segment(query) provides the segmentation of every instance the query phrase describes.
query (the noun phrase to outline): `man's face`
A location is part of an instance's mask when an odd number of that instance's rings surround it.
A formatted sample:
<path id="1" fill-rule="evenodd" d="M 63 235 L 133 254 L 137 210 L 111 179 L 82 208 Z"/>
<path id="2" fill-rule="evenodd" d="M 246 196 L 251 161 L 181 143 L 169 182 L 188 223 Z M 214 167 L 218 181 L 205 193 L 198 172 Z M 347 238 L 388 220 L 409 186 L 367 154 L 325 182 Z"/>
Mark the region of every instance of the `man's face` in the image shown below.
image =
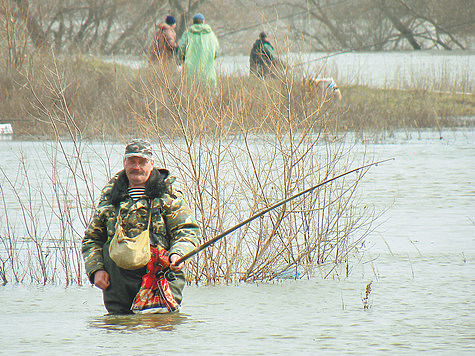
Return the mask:
<path id="1" fill-rule="evenodd" d="M 132 156 L 124 159 L 124 168 L 129 181 L 129 187 L 133 188 L 140 187 L 144 187 L 154 167 L 154 162 L 153 160 L 137 156 Z"/>

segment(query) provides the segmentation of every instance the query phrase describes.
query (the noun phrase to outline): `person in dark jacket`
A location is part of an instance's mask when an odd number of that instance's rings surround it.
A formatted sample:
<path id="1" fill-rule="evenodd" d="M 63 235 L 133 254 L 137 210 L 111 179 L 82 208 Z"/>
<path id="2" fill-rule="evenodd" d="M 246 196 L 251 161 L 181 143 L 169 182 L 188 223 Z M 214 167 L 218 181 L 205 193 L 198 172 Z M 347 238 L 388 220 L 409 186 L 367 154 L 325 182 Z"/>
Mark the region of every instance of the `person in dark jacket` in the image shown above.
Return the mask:
<path id="1" fill-rule="evenodd" d="M 250 74 L 263 78 L 262 77 L 274 76 L 283 68 L 283 64 L 279 57 L 276 55 L 275 51 L 268 38 L 265 32 L 261 32 L 258 39 L 254 43 L 251 50 L 250 55 Z"/>

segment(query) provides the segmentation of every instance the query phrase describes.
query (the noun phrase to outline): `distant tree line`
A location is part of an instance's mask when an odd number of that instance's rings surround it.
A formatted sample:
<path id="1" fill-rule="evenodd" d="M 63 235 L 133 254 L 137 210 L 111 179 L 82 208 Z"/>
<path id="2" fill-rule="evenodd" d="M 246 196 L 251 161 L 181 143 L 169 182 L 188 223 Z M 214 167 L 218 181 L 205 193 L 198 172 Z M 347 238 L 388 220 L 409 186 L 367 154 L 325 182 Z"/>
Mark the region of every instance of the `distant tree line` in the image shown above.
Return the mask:
<path id="1" fill-rule="evenodd" d="M 464 49 L 468 48 L 475 31 L 473 24 L 474 12 L 474 4 L 472 0 L 357 0 L 309 0 L 301 2 L 289 1 L 295 9 L 302 9 L 302 16 L 292 22 L 295 32 L 300 33 L 313 44 L 323 49 L 381 50 L 412 49 L 417 50 L 435 48 L 451 49 L 455 48 Z"/>
<path id="2" fill-rule="evenodd" d="M 258 28 L 276 29 L 274 33 L 304 42 L 306 50 L 370 50 L 423 49 L 438 48 L 442 49 L 469 48 L 475 30 L 473 25 L 474 11 L 473 0 L 282 0 L 278 2 L 267 0 L 238 0 L 234 1 L 218 0 L 67 0 L 0 0 L 0 44 L 13 55 L 30 45 L 37 49 L 52 48 L 57 53 L 88 52 L 107 55 L 116 54 L 142 54 L 147 51 L 152 33 L 156 24 L 164 19 L 167 14 L 174 14 L 178 23 L 177 33 L 181 34 L 195 12 L 203 12 L 222 41 L 227 52 L 242 52 L 246 47 L 233 46 L 241 36 L 254 37 Z"/>

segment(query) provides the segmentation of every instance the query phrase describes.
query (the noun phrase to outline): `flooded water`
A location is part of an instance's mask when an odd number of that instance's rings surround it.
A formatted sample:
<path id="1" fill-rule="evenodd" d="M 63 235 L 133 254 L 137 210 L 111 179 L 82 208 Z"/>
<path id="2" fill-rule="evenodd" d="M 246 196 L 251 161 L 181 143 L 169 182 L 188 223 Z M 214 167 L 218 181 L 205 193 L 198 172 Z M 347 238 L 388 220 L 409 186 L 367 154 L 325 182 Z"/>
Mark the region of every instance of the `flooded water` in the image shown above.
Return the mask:
<path id="1" fill-rule="evenodd" d="M 454 88 L 459 92 L 471 93 L 474 84 L 473 71 L 475 60 L 475 50 L 463 50 L 445 51 L 435 50 L 433 51 L 350 52 L 320 52 L 301 54 L 292 53 L 283 55 L 283 59 L 291 65 L 292 71 L 298 74 L 321 77 L 333 77 L 342 85 L 366 85 L 374 87 L 434 89 L 443 91 Z M 220 75 L 233 74 L 249 75 L 249 55 L 237 55 L 235 56 L 219 56 L 216 61 L 217 70 Z M 122 63 L 136 68 L 145 66 L 147 62 L 144 58 L 137 58 L 107 57 L 106 61 Z"/>
<path id="2" fill-rule="evenodd" d="M 341 84 L 350 85 L 368 85 L 374 87 L 402 88 L 406 87 L 427 88 L 446 84 L 468 93 L 473 89 L 473 67 L 475 60 L 475 51 L 408 51 L 396 52 L 359 52 L 327 53 L 289 54 L 282 57 L 292 66 L 292 70 L 297 73 L 301 71 L 309 75 L 318 75 L 318 77 L 325 77 L 334 76 Z M 228 73 L 239 72 L 247 75 L 249 71 L 249 56 L 230 56 L 218 58 L 219 69 L 221 73 Z"/>
<path id="3" fill-rule="evenodd" d="M 475 350 L 474 260 L 475 256 L 475 130 L 443 131 L 441 140 L 438 132 L 415 132 L 396 135 L 382 144 L 357 144 L 355 150 L 372 154 L 377 159 L 396 158 L 370 170 L 361 186 L 365 204 L 388 210 L 375 229 L 366 239 L 365 249 L 352 260 L 348 277 L 325 279 L 319 278 L 279 281 L 268 284 L 223 285 L 212 287 L 186 287 L 182 312 L 172 315 L 106 316 L 99 290 L 89 286 L 77 287 L 40 287 L 8 284 L 0 288 L 1 308 L 0 344 L 5 355 L 24 353 L 59 354 L 65 353 L 98 355 L 121 354 L 293 354 L 340 353 L 371 354 L 387 352 L 398 355 L 426 351 L 430 354 L 473 354 Z M 26 158 L 41 150 L 44 143 L 10 141 L 0 143 L 0 152 L 6 157 L 0 165 L 3 170 L 16 167 L 13 152 L 24 151 Z M 369 282 L 372 288 L 367 303 L 362 300 Z"/>

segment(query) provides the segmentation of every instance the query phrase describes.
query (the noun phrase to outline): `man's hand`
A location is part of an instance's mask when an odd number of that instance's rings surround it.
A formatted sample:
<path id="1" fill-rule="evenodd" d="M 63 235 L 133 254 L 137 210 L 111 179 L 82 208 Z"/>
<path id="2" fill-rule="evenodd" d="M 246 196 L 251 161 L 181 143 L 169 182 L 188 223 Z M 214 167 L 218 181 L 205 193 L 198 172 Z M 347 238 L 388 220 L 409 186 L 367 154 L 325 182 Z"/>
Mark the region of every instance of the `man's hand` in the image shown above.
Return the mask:
<path id="1" fill-rule="evenodd" d="M 105 270 L 99 270 L 95 272 L 94 277 L 94 285 L 100 289 L 103 290 L 105 290 L 110 286 L 109 275 Z"/>
<path id="2" fill-rule="evenodd" d="M 178 272 L 182 270 L 184 266 L 184 262 L 182 262 L 178 265 L 175 264 L 175 262 L 182 256 L 180 256 L 177 254 L 173 254 L 169 256 L 170 264 L 170 269 L 173 271 Z"/>

